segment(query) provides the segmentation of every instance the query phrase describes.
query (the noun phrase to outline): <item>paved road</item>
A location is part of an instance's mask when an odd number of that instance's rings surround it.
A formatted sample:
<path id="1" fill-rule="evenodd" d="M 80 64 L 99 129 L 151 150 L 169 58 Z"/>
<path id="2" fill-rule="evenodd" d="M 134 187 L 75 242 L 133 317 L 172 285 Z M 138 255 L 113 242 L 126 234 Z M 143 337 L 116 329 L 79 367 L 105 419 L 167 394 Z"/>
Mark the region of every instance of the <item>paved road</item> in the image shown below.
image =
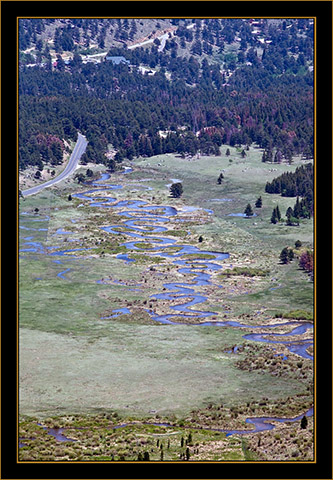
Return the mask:
<path id="1" fill-rule="evenodd" d="M 78 132 L 78 139 L 70 158 L 67 165 L 63 171 L 58 176 L 53 179 L 49 181 L 34 187 L 22 191 L 23 196 L 27 196 L 38 193 L 40 191 L 61 181 L 65 179 L 74 172 L 76 168 L 81 157 L 85 151 L 88 143 L 85 137 Z"/>

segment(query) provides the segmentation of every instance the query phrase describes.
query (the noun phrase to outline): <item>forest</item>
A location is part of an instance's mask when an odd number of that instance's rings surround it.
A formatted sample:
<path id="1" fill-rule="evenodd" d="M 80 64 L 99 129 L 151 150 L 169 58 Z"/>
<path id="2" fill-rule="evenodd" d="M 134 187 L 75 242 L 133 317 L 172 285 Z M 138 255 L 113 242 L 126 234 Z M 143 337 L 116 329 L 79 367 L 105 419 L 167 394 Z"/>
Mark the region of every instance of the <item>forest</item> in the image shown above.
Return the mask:
<path id="1" fill-rule="evenodd" d="M 297 197 L 297 200 L 293 210 L 290 208 L 288 216 L 292 215 L 295 219 L 304 218 L 309 218 L 313 213 L 314 209 L 313 186 L 314 177 L 313 166 L 311 163 L 296 168 L 295 172 L 286 172 L 275 178 L 274 178 L 272 182 L 267 182 L 265 188 L 266 193 L 280 194 L 286 197 Z M 304 197 L 299 201 L 299 196 Z"/>
<path id="2" fill-rule="evenodd" d="M 87 137 L 89 143 L 83 162 L 105 163 L 111 171 L 125 158 L 175 152 L 183 156 L 197 154 L 220 155 L 220 145 L 250 145 L 254 143 L 268 151 L 277 150 L 282 159 L 290 159 L 292 155 L 303 154 L 307 159 L 313 155 L 313 26 L 309 20 L 257 21 L 262 38 L 258 39 L 249 20 L 236 19 L 172 20 L 168 23 L 175 33 L 166 41 L 164 50 L 159 50 L 160 40 L 156 37 L 150 45 L 129 49 L 127 43 L 137 35 L 139 20 L 104 19 L 48 20 L 20 20 L 19 42 L 20 54 L 19 96 L 19 165 L 22 170 L 31 164 L 42 170 L 45 163 L 56 164 L 60 162 L 65 140 L 75 140 L 78 130 Z M 85 61 L 84 53 L 88 53 L 92 43 L 109 54 L 98 63 Z M 108 56 L 122 56 L 129 62 L 116 64 L 107 60 Z M 111 144 L 116 153 L 111 159 L 104 156 Z M 52 27 L 51 40 L 45 41 L 45 31 Z M 64 60 L 63 53 L 71 53 L 69 60 Z M 139 69 L 143 66 L 148 69 L 148 74 Z M 162 19 L 155 26 L 162 28 Z M 35 51 L 34 57 L 25 50 Z"/>

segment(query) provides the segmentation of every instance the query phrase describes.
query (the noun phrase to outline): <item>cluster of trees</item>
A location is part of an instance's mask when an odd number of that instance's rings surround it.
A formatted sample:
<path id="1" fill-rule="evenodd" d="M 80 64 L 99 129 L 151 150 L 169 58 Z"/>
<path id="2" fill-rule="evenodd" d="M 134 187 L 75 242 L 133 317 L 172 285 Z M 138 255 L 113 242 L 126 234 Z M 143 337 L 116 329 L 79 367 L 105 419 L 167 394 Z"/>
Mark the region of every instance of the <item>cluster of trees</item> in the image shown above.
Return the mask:
<path id="1" fill-rule="evenodd" d="M 308 206 L 305 199 L 299 200 L 298 196 L 295 204 L 294 208 L 288 207 L 286 214 L 286 225 L 290 226 L 299 225 L 300 218 L 310 218 L 310 211 L 308 210 Z M 281 221 L 281 214 L 278 204 L 272 211 L 271 219 L 271 223 L 275 224 Z"/>
<path id="2" fill-rule="evenodd" d="M 307 62 L 313 62 L 313 22 L 306 20 L 302 23 L 295 19 L 272 21 L 263 18 L 252 25 L 253 20 L 241 19 L 155 19 L 145 20 L 151 30 L 151 38 L 157 30 L 176 25 L 175 36 L 166 42 L 165 49 L 171 57 L 184 56 L 184 51 L 198 58 L 215 53 L 227 68 L 233 70 L 239 65 L 249 63 L 255 66 L 262 65 L 271 73 L 278 74 L 286 72 L 296 74 L 307 66 Z M 89 48 L 92 41 L 101 49 L 106 48 L 106 44 L 127 45 L 135 39 L 143 35 L 141 19 L 20 19 L 19 24 L 19 42 L 20 50 L 25 50 L 29 47 L 36 46 L 38 42 L 42 42 L 41 49 L 47 44 L 41 34 L 47 30 L 47 36 L 52 35 L 56 51 L 60 53 L 64 50 L 71 51 L 78 51 Z M 235 42 L 239 42 L 239 48 L 237 52 L 226 52 L 225 46 Z M 160 41 L 156 38 L 152 47 L 158 47 Z M 265 39 L 264 45 L 260 42 L 259 37 Z M 252 30 L 260 31 L 260 36 Z"/>
<path id="3" fill-rule="evenodd" d="M 279 176 L 273 179 L 272 182 L 267 182 L 265 188 L 265 192 L 270 193 L 281 194 L 282 196 L 289 197 L 293 197 L 298 195 L 304 197 L 307 195 L 309 189 L 313 189 L 313 165 L 310 163 L 296 168 L 295 172 L 285 172 Z"/>
<path id="4" fill-rule="evenodd" d="M 281 194 L 282 196 L 291 197 L 297 196 L 296 202 L 293 208 L 289 207 L 286 213 L 288 219 L 310 218 L 313 214 L 314 207 L 313 184 L 313 165 L 309 163 L 304 166 L 301 166 L 296 169 L 294 173 L 290 172 L 286 172 L 266 184 L 265 191 L 269 193 Z M 304 197 L 300 201 L 300 196 Z"/>
<path id="5" fill-rule="evenodd" d="M 282 264 L 286 264 L 291 262 L 294 258 L 294 252 L 292 248 L 286 247 L 281 251 L 280 256 L 280 260 Z"/>
<path id="6" fill-rule="evenodd" d="M 244 211 L 245 216 L 248 218 L 254 215 L 254 212 L 252 207 L 250 203 L 248 203 Z M 259 196 L 255 203 L 255 207 L 258 208 L 262 208 L 262 198 L 263 197 Z"/>
<path id="7" fill-rule="evenodd" d="M 313 280 L 314 260 L 314 255 L 313 250 L 308 249 L 300 254 L 301 253 L 296 251 L 302 247 L 302 242 L 298 240 L 295 242 L 296 256 L 293 249 L 289 247 L 283 248 L 281 252 L 279 257 L 282 264 L 287 264 L 291 262 L 295 257 L 295 256 L 299 258 L 299 267 L 309 273 Z"/>
<path id="8" fill-rule="evenodd" d="M 278 204 L 273 210 L 271 218 L 271 223 L 275 224 L 281 220 L 281 215 L 280 210 Z"/>

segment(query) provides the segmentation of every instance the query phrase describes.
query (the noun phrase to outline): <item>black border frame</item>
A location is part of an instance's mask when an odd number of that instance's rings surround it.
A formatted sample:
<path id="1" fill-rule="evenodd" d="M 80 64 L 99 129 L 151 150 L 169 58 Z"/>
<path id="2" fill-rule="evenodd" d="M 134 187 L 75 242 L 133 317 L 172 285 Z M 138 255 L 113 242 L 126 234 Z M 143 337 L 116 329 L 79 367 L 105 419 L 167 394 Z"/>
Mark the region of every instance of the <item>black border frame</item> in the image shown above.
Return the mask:
<path id="1" fill-rule="evenodd" d="M 2 251 L 5 258 L 11 258 L 9 267 L 3 261 L 1 343 L 2 374 L 1 425 L 1 479 L 60 478 L 252 478 L 286 478 L 321 479 L 332 478 L 332 361 L 331 282 L 332 276 L 327 271 L 328 264 L 332 267 L 331 216 L 328 211 L 332 203 L 332 1 L 204 1 L 108 1 L 16 1 L 2 0 L 1 7 L 2 110 L 1 176 L 2 198 Z M 316 440 L 317 458 L 315 463 L 261 463 L 257 462 L 241 464 L 213 463 L 159 464 L 119 463 L 101 464 L 97 463 L 27 464 L 16 462 L 16 348 L 16 311 L 17 307 L 16 250 L 15 234 L 16 230 L 16 193 L 16 137 L 16 17 L 48 16 L 141 17 L 223 17 L 227 16 L 259 18 L 264 16 L 277 17 L 316 17 L 317 27 L 317 110 L 316 115 L 317 135 L 316 144 L 317 148 L 316 245 L 316 298 L 317 321 L 316 331 L 317 341 L 316 355 L 317 375 L 317 431 Z"/>

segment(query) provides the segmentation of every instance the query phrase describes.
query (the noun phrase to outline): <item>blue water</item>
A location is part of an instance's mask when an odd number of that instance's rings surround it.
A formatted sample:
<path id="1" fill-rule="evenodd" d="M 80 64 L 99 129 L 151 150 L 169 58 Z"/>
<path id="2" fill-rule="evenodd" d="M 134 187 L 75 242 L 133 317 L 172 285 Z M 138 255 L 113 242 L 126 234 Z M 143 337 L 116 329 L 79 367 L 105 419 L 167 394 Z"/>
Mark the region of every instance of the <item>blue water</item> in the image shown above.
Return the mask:
<path id="1" fill-rule="evenodd" d="M 170 306 L 171 314 L 159 315 L 151 309 L 146 309 L 152 319 L 159 323 L 171 325 L 179 325 L 179 319 L 183 318 L 185 324 L 191 319 L 191 325 L 203 327 L 228 327 L 259 329 L 273 329 L 286 325 L 295 325 L 291 331 L 283 334 L 277 334 L 273 332 L 244 334 L 244 339 L 260 342 L 285 345 L 290 352 L 295 353 L 304 358 L 313 359 L 305 350 L 313 343 L 307 340 L 284 340 L 284 337 L 299 336 L 314 326 L 308 322 L 287 322 L 269 326 L 258 325 L 254 326 L 231 320 L 219 321 L 201 320 L 218 314 L 217 312 L 201 310 L 195 307 L 207 301 L 207 297 L 198 291 L 198 287 L 211 285 L 211 276 L 210 271 L 217 271 L 223 268 L 220 262 L 229 257 L 228 253 L 217 252 L 200 249 L 192 245 L 177 243 L 177 239 L 165 237 L 154 237 L 145 233 L 160 233 L 168 231 L 167 227 L 156 224 L 169 222 L 169 217 L 177 217 L 177 209 L 170 206 L 152 206 L 141 200 L 127 200 L 119 201 L 115 198 L 102 196 L 98 198 L 92 195 L 99 191 L 119 189 L 123 186 L 104 183 L 110 178 L 110 174 L 103 174 L 99 180 L 94 181 L 91 185 L 100 187 L 73 196 L 89 202 L 89 207 L 106 208 L 127 208 L 129 209 L 118 213 L 125 218 L 123 224 L 129 231 L 123 232 L 120 225 L 101 227 L 105 231 L 114 235 L 122 234 L 135 239 L 121 244 L 132 250 L 147 252 L 151 255 L 156 255 L 173 259 L 173 264 L 181 266 L 177 271 L 185 276 L 190 275 L 189 282 L 170 282 L 162 284 L 165 291 L 153 295 L 149 298 L 168 300 L 176 300 L 177 304 Z M 74 260 L 75 256 L 65 259 L 66 253 L 92 249 L 94 247 L 66 249 L 49 253 L 54 247 L 48 247 L 48 253 L 41 242 L 34 241 L 34 236 L 25 237 L 20 253 L 31 252 L 63 257 L 61 261 L 57 259 L 53 262 L 63 265 L 65 261 Z M 218 430 L 228 435 L 239 434 L 248 434 L 273 429 L 274 425 L 269 422 L 294 422 L 300 420 L 303 415 L 293 418 L 255 417 L 247 418 L 246 422 L 254 426 L 254 430 Z M 64 429 L 51 429 L 42 427 L 58 441 L 76 441 L 63 435 Z M 125 307 L 112 310 L 111 314 L 100 319 L 112 319 L 124 314 L 130 314 L 131 310 Z M 189 254 L 210 254 L 214 260 L 191 257 L 189 261 L 183 257 Z M 66 275 L 72 268 L 67 268 L 57 273 L 57 277 L 63 280 L 70 280 Z M 34 214 L 33 221 L 38 222 L 48 221 L 50 217 Z M 118 254 L 117 258 L 127 263 L 134 262 L 127 254 Z M 140 242 L 150 243 L 151 247 L 147 250 L 135 245 Z M 73 233 L 59 228 L 56 233 L 60 235 Z M 20 225 L 21 230 L 48 230 L 27 227 Z M 313 407 L 304 414 L 308 416 L 313 416 Z M 179 249 L 176 253 L 169 248 L 176 244 Z M 212 201 L 230 201 L 230 199 L 212 199 Z M 274 355 L 281 356 L 283 360 L 287 360 L 287 356 L 280 354 Z M 230 216 L 246 216 L 243 214 L 230 214 Z M 129 424 L 123 424 L 112 428 L 120 428 Z M 212 210 L 205 209 L 206 213 L 213 214 Z M 235 354 L 240 346 L 236 346 L 233 350 Z M 103 278 L 96 283 L 105 283 Z M 127 169 L 123 173 L 128 174 L 131 170 Z M 26 211 L 22 215 L 32 215 Z M 20 441 L 19 448 L 25 445 Z M 122 283 L 113 279 L 113 283 Z M 137 225 L 138 221 L 144 224 Z M 190 206 L 187 211 L 192 211 Z"/>
<path id="2" fill-rule="evenodd" d="M 247 216 L 243 213 L 231 213 L 226 216 L 240 217 L 247 218 L 251 218 L 257 216 L 257 214 L 253 213 L 254 214 L 249 217 Z"/>
<path id="3" fill-rule="evenodd" d="M 247 328 L 262 328 L 262 326 L 252 326 L 233 321 L 205 322 L 199 321 L 205 318 L 218 315 L 218 312 L 203 310 L 197 307 L 207 301 L 207 296 L 200 292 L 200 287 L 205 287 L 211 285 L 211 272 L 215 272 L 223 268 L 221 262 L 229 257 L 228 253 L 204 250 L 192 245 L 179 243 L 177 238 L 154 236 L 146 234 L 167 232 L 168 228 L 162 225 L 177 217 L 178 213 L 175 207 L 164 205 L 150 205 L 144 201 L 135 199 L 118 201 L 115 197 L 108 197 L 104 195 L 107 190 L 116 190 L 124 187 L 108 183 L 111 174 L 102 174 L 100 179 L 89 184 L 99 188 L 91 188 L 84 192 L 71 195 L 89 203 L 89 207 L 120 209 L 126 209 L 119 212 L 120 216 L 124 217 L 122 224 L 100 227 L 106 232 L 112 235 L 124 235 L 133 239 L 120 244 L 129 250 L 141 252 L 147 255 L 164 257 L 171 259 L 174 264 L 179 266 L 178 272 L 185 276 L 189 275 L 189 280 L 184 282 L 170 282 L 163 284 L 163 292 L 151 295 L 151 298 L 175 301 L 178 303 L 170 306 L 170 314 L 159 315 L 151 309 L 147 310 L 152 319 L 159 323 L 174 324 L 180 324 L 183 317 L 185 324 L 191 319 L 191 324 L 206 326 L 229 326 Z M 309 341 L 286 340 L 282 337 L 299 335 L 314 326 L 310 323 L 288 322 L 283 324 L 264 327 L 271 329 L 284 325 L 291 325 L 296 324 L 292 331 L 282 334 L 269 333 L 265 334 L 250 334 L 244 335 L 245 339 L 259 342 L 284 344 L 290 352 L 296 353 L 303 357 L 313 359 L 305 350 L 313 343 Z M 46 253 L 42 243 L 33 241 L 33 236 L 25 237 L 25 242 L 20 252 Z M 76 251 L 89 250 L 89 248 L 75 248 L 55 251 L 48 254 L 55 256 L 65 256 Z M 118 259 L 128 263 L 135 262 L 125 253 L 116 255 Z M 68 280 L 67 274 L 71 268 L 67 268 L 56 274 L 62 280 Z M 50 220 L 47 216 L 38 217 L 35 213 L 32 220 L 37 221 Z M 73 233 L 59 228 L 55 234 L 66 234 Z M 200 209 L 197 207 L 184 207 L 182 211 L 191 211 Z M 112 318 L 121 314 L 121 309 L 113 310 Z M 211 255 L 212 259 L 200 259 L 201 254 Z M 140 248 L 140 242 L 151 245 L 147 248 Z M 228 215 L 245 217 L 244 213 L 237 213 Z M 229 201 L 230 199 L 220 198 L 211 201 Z M 123 173 L 128 174 L 132 170 L 128 167 Z M 213 214 L 213 210 L 205 209 L 206 213 Z M 171 247 L 178 246 L 178 251 L 173 251 Z M 187 260 L 186 255 L 194 256 Z M 100 197 L 95 195 L 101 192 Z M 276 339 L 271 339 L 274 334 Z M 28 229 L 22 225 L 22 229 Z"/>
<path id="4" fill-rule="evenodd" d="M 129 314 L 130 312 L 130 310 L 128 308 L 124 307 L 125 308 L 121 308 L 113 310 L 113 314 L 109 316 L 101 317 L 101 319 L 106 319 L 115 318 L 123 314 Z"/>

